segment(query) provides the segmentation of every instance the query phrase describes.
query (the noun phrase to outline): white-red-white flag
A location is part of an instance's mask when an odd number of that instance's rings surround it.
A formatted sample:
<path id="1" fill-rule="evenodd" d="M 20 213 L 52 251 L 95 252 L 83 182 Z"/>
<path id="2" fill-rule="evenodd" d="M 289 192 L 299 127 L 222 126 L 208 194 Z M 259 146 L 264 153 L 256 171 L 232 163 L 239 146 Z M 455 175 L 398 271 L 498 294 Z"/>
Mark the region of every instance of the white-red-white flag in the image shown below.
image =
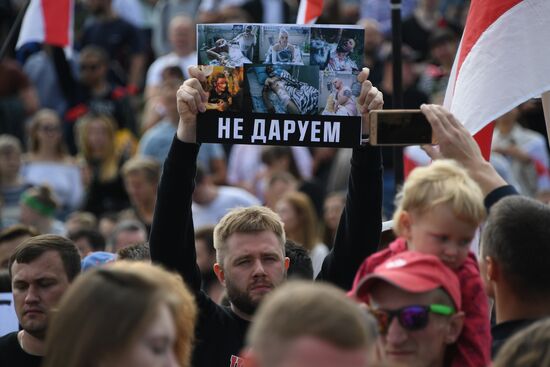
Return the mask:
<path id="1" fill-rule="evenodd" d="M 297 19 L 296 24 L 310 24 L 315 23 L 318 17 L 322 14 L 323 6 L 323 0 L 301 0 L 298 11 Z"/>
<path id="2" fill-rule="evenodd" d="M 504 114 L 528 99 L 539 96 L 550 89 L 550 0 L 472 0 L 463 34 L 449 79 L 444 104 L 465 126 L 475 137 L 486 159 L 490 156 L 493 127 L 492 121 Z M 417 147 L 407 147 L 405 153 L 408 171 L 415 165 L 425 165 L 427 156 Z"/>
<path id="3" fill-rule="evenodd" d="M 444 105 L 455 115 L 476 138 L 487 158 L 490 151 L 492 129 L 487 128 L 488 124 L 528 99 L 539 96 L 550 89 L 550 0 L 472 0 L 469 11 L 462 39 L 459 46 L 447 88 Z"/>
<path id="4" fill-rule="evenodd" d="M 16 47 L 19 48 L 26 43 L 33 42 L 39 42 L 62 47 L 71 45 L 73 40 L 73 22 L 74 4 L 73 0 L 31 0 L 24 17 Z"/>

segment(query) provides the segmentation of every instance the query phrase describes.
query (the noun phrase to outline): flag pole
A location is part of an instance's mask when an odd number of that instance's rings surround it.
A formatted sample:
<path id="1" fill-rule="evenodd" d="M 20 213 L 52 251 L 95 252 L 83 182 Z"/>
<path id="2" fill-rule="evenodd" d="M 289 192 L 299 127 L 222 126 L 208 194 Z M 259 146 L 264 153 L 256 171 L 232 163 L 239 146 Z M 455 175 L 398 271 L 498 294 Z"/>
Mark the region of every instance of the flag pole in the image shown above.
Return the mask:
<path id="1" fill-rule="evenodd" d="M 546 143 L 550 144 L 550 91 L 543 93 L 541 97 L 545 120 L 548 139 L 549 141 Z"/>
<path id="2" fill-rule="evenodd" d="M 31 0 L 30 0 L 26 2 L 25 2 L 19 11 L 15 20 L 11 27 L 7 36 L 2 45 L 2 47 L 0 50 L 0 59 L 1 61 L 4 57 L 11 42 L 15 36 L 17 30 L 18 30 L 21 23 L 22 19 Z"/>
<path id="3" fill-rule="evenodd" d="M 393 77 L 393 102 L 392 109 L 399 109 L 403 108 L 402 63 L 402 42 L 401 5 L 401 0 L 391 0 L 392 39 L 392 55 Z M 393 150 L 394 175 L 396 187 L 402 184 L 404 180 L 403 153 L 403 147 L 394 147 Z"/>

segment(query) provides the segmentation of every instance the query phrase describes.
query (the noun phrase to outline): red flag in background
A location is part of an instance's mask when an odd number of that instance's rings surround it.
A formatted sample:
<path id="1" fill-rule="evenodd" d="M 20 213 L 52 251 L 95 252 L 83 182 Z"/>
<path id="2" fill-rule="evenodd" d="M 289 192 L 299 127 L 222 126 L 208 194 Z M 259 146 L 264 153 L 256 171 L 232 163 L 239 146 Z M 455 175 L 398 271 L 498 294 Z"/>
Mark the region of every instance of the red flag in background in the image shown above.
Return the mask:
<path id="1" fill-rule="evenodd" d="M 550 53 L 548 43 L 550 36 L 550 0 L 472 0 L 463 34 L 449 79 L 444 104 L 475 137 L 485 158 L 489 159 L 491 148 L 493 121 L 528 99 L 540 96 L 543 92 L 550 91 Z M 417 147 L 408 147 L 405 153 L 415 162 L 415 156 L 424 153 Z M 419 166 L 425 160 L 420 159 Z"/>
<path id="2" fill-rule="evenodd" d="M 74 5 L 73 0 L 31 0 L 23 20 L 16 48 L 19 48 L 26 43 L 31 42 L 39 42 L 62 47 L 68 46 L 72 44 L 73 32 L 73 17 Z"/>
<path id="3" fill-rule="evenodd" d="M 323 0 L 301 0 L 298 11 L 297 19 L 296 24 L 310 24 L 315 23 L 318 17 L 322 14 L 323 6 Z"/>

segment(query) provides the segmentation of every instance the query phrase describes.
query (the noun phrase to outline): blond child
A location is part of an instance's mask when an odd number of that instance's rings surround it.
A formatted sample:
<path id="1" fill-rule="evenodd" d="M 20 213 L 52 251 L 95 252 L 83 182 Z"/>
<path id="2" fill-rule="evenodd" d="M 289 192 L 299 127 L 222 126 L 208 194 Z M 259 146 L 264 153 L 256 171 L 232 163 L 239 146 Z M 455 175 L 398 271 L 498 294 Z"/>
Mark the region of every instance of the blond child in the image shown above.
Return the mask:
<path id="1" fill-rule="evenodd" d="M 370 256 L 364 261 L 356 275 L 352 290 L 353 294 L 361 278 L 373 272 L 374 268 L 395 254 L 409 250 L 438 256 L 445 264 L 455 271 L 460 281 L 463 304 L 461 308 L 466 316 L 463 331 L 457 343 L 457 350 L 452 363 L 452 367 L 481 367 L 490 365 L 491 336 L 490 332 L 488 299 L 484 292 L 475 256 L 469 249 L 478 227 L 486 216 L 481 189 L 469 176 L 464 168 L 451 159 L 433 162 L 430 166 L 418 168 L 411 172 L 397 198 L 397 208 L 393 217 L 394 228 L 397 238 L 389 247 Z"/>

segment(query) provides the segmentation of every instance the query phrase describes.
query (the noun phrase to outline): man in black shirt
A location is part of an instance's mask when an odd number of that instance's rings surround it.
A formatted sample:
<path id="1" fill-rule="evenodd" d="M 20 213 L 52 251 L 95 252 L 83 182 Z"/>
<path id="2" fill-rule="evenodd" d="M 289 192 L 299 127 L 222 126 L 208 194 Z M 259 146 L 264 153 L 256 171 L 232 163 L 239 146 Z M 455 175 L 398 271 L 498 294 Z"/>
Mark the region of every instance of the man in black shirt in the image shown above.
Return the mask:
<path id="1" fill-rule="evenodd" d="M 22 330 L 8 334 L 0 338 L 0 366 L 29 367 L 40 366 L 45 346 L 45 337 L 51 309 L 55 307 L 73 279 L 80 271 L 80 256 L 76 247 L 73 242 L 63 237 L 55 235 L 40 235 L 27 240 L 17 247 L 15 253 L 10 257 L 9 267 L 16 313 Z"/>
<path id="2" fill-rule="evenodd" d="M 244 362 L 239 356 L 254 311 L 266 294 L 284 281 L 289 261 L 284 252 L 284 232 L 279 218 L 270 209 L 259 207 L 250 207 L 231 212 L 219 222 L 214 236 L 217 253 L 216 275 L 228 291 L 230 307 L 222 307 L 214 303 L 201 289 L 201 276 L 196 261 L 191 203 L 196 171 L 196 157 L 200 146 L 196 142 L 196 113 L 205 111 L 208 97 L 201 84 L 207 78 L 196 68 L 192 68 L 189 73 L 196 78 L 186 80 L 177 93 L 180 120 L 177 133 L 165 162 L 159 189 L 150 239 L 151 259 L 171 270 L 179 272 L 196 297 L 200 312 L 196 332 L 196 344 L 192 365 L 213 367 L 242 366 Z M 371 147 L 354 148 L 349 189 L 354 195 L 353 202 L 348 198 L 333 248 L 325 260 L 321 271 L 317 279 L 327 280 L 346 290 L 350 289 L 355 273 L 363 259 L 377 250 L 381 227 L 381 161 L 379 149 Z M 358 99 L 362 112 L 367 114 L 370 109 L 382 108 L 382 94 L 367 81 L 369 71 L 365 70 L 357 77 L 362 84 L 362 92 Z"/>

